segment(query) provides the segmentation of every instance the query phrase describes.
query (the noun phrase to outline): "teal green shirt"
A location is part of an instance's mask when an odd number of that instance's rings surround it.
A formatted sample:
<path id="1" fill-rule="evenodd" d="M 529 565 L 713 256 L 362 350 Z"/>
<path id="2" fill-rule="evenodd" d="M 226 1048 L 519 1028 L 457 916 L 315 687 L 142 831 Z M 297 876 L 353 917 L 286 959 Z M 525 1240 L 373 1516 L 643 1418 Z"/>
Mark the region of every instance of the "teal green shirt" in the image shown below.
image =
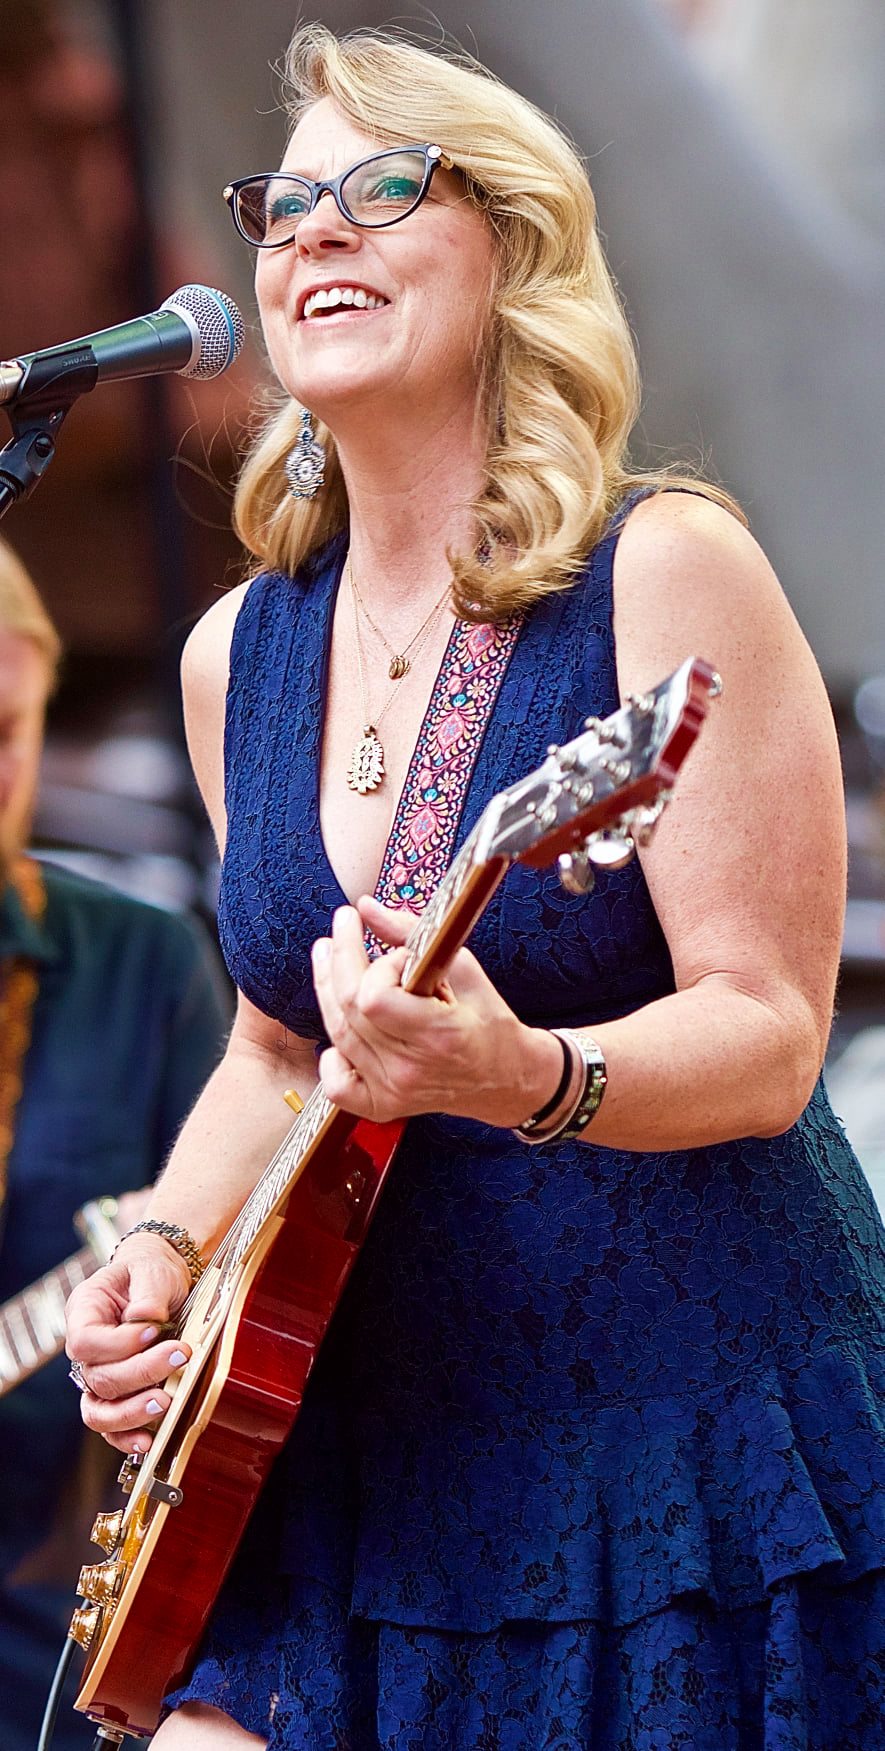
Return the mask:
<path id="1" fill-rule="evenodd" d="M 221 1055 L 230 1009 L 229 993 L 207 935 L 192 922 L 45 863 L 47 907 L 39 926 L 25 916 L 13 888 L 0 895 L 0 958 L 27 953 L 39 966 L 39 984 L 0 1222 L 0 1303 L 82 1245 L 73 1225 L 74 1212 L 89 1198 L 137 1189 L 157 1176 L 186 1115 Z M 76 1470 L 83 1439 L 77 1393 L 67 1378 L 67 1361 L 61 1357 L 0 1401 L 0 1687 L 4 1694 L 3 1751 L 32 1751 L 72 1598 L 67 1588 L 53 1591 L 10 1585 L 10 1573 L 46 1536 L 57 1517 L 62 1486 Z M 94 1735 L 63 1707 L 52 1750 L 91 1745 Z M 79 1561 L 95 1559 L 86 1548 L 71 1552 L 72 1586 Z"/>

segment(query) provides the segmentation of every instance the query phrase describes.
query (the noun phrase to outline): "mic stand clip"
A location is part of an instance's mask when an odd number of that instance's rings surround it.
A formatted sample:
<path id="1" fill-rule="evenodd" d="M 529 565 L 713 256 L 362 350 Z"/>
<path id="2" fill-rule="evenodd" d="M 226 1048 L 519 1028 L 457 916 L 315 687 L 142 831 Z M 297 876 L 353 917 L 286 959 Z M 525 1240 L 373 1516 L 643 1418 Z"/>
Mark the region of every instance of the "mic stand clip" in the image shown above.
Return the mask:
<path id="1" fill-rule="evenodd" d="M 0 449 L 0 518 L 17 501 L 25 499 L 36 487 L 55 455 L 57 433 L 75 401 L 94 388 L 99 372 L 92 348 L 81 348 L 62 357 L 35 359 L 28 368 L 24 391 L 6 409 L 14 436 Z"/>

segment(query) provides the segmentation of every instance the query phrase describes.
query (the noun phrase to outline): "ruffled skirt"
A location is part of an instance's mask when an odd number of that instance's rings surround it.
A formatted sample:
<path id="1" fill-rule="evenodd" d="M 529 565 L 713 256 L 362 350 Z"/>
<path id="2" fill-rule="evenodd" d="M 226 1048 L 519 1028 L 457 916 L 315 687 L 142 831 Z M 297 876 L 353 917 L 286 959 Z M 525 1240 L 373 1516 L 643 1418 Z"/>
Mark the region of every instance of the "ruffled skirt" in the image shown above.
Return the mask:
<path id="1" fill-rule="evenodd" d="M 457 1431 L 463 1474 L 452 1471 L 444 1514 L 422 1448 L 434 1431 L 391 1427 L 368 1456 L 339 1402 L 313 1397 L 265 1493 L 216 1612 L 192 1682 L 172 1700 L 210 1703 L 269 1741 L 270 1751 L 885 1751 L 885 1442 L 878 1390 L 859 1358 L 823 1353 L 787 1385 L 768 1373 L 705 1396 L 700 1405 L 663 1398 L 596 1414 L 580 1436 L 569 1420 L 547 1427 L 546 1466 L 533 1464 L 531 1430 L 488 1431 L 486 1444 Z"/>
<path id="2" fill-rule="evenodd" d="M 254 1589 L 254 1599 L 225 1607 L 216 1620 L 212 1643 L 180 1701 L 194 1698 L 224 1710 L 250 1731 L 268 1736 L 270 1751 L 680 1751 L 880 1751 L 885 1742 L 885 1574 L 879 1571 L 840 1589 L 811 1576 L 777 1583 L 764 1603 L 721 1613 L 701 1594 L 682 1596 L 664 1608 L 616 1630 L 588 1620 L 569 1623 L 511 1622 L 479 1635 L 349 1618 L 339 1595 L 315 1583 Z"/>

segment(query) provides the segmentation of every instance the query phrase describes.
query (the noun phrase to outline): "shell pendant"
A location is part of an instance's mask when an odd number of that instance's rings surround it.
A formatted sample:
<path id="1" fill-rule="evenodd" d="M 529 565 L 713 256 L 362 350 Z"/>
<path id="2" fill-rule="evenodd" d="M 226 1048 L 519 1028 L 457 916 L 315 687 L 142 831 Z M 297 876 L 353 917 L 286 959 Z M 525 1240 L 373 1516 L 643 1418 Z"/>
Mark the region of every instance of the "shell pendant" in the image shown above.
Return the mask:
<path id="1" fill-rule="evenodd" d="M 378 788 L 384 775 L 384 750 L 374 726 L 367 724 L 353 750 L 347 780 L 349 787 L 360 794 L 365 794 Z"/>
<path id="2" fill-rule="evenodd" d="M 404 654 L 394 654 L 390 663 L 388 672 L 390 679 L 397 680 L 404 677 L 409 671 L 411 666 L 408 657 Z"/>

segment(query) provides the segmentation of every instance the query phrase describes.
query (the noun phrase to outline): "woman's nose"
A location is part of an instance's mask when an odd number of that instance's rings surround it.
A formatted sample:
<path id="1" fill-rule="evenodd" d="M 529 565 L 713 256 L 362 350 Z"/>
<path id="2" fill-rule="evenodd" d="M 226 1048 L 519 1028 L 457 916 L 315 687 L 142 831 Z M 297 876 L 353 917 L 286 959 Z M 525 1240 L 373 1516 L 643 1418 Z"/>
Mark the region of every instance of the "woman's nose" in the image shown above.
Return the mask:
<path id="1" fill-rule="evenodd" d="M 361 240 L 359 230 L 340 211 L 330 191 L 323 191 L 313 210 L 299 222 L 295 239 L 297 251 L 304 257 L 326 250 L 345 250 L 358 248 Z"/>

